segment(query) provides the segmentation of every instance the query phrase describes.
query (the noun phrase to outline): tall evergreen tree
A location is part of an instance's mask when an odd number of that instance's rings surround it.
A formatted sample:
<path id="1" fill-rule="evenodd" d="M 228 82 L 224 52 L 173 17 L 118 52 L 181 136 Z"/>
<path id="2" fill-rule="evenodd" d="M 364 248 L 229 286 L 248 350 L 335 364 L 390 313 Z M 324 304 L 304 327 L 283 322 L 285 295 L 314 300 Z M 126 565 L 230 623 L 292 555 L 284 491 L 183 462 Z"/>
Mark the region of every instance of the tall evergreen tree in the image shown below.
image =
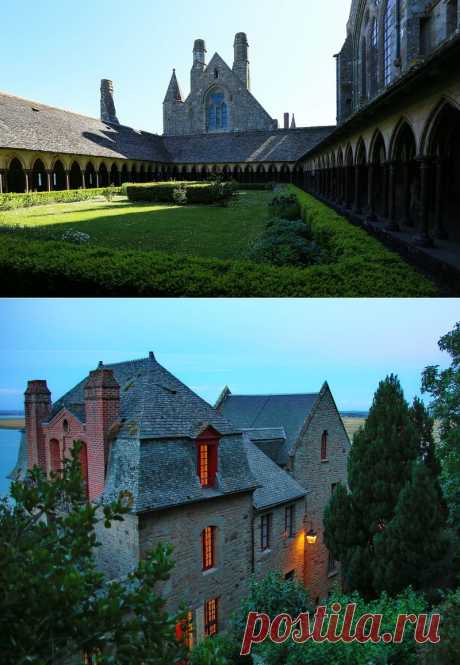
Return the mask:
<path id="1" fill-rule="evenodd" d="M 441 539 L 442 519 L 441 501 L 436 478 L 433 474 L 435 463 L 432 459 L 434 445 L 430 437 L 428 417 L 422 404 L 417 402 L 411 410 L 405 399 L 398 378 L 392 374 L 379 384 L 365 426 L 355 434 L 348 464 L 349 492 L 344 488 L 333 496 L 325 513 L 325 541 L 334 557 L 342 563 L 345 584 L 348 589 L 357 590 L 364 596 L 370 597 L 380 592 L 387 577 L 381 572 L 387 556 L 396 564 L 402 548 L 410 559 L 414 540 L 425 538 L 425 531 L 421 530 L 415 538 L 411 530 L 407 532 L 407 544 L 405 540 L 404 526 L 410 514 L 402 503 L 404 496 L 410 503 L 414 524 L 426 524 L 423 494 L 424 488 L 429 487 L 430 500 L 434 497 L 433 514 L 440 519 L 440 529 L 432 530 L 432 538 Z M 413 568 L 407 567 L 402 569 L 391 589 L 396 591 L 414 583 Z M 416 586 L 422 586 L 422 568 L 416 569 Z M 424 472 L 418 471 L 415 478 L 413 470 L 416 462 Z M 382 537 L 388 532 L 388 538 Z"/>

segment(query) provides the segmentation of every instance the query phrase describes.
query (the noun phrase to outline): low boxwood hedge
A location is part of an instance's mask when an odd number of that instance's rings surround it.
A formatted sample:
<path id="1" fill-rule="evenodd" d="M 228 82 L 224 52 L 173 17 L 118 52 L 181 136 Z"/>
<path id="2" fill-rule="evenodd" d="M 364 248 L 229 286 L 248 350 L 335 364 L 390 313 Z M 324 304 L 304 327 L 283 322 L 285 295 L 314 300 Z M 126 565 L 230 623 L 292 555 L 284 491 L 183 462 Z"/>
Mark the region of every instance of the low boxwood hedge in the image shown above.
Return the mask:
<path id="1" fill-rule="evenodd" d="M 18 208 L 22 208 L 55 203 L 68 203 L 88 200 L 103 195 L 107 192 L 111 192 L 113 195 L 122 194 L 122 187 L 106 187 L 104 188 L 70 190 L 65 190 L 46 192 L 10 193 L 0 195 L 0 210 L 10 210 Z"/>
<path id="2" fill-rule="evenodd" d="M 76 246 L 60 241 L 26 240 L 6 234 L 0 237 L 0 270 L 2 275 L 0 296 L 107 296 L 242 297 L 409 297 L 435 296 L 436 292 L 432 284 L 388 250 L 377 251 L 372 261 L 367 255 L 344 258 L 332 265 L 321 265 L 304 268 L 286 267 L 281 268 L 247 261 L 227 261 L 186 257 L 157 252 L 129 251 L 115 250 L 88 245 Z"/>
<path id="3" fill-rule="evenodd" d="M 218 203 L 231 197 L 234 187 L 232 183 L 212 182 L 187 182 L 172 181 L 170 182 L 150 183 L 130 185 L 126 188 L 128 199 L 133 202 L 152 202 L 175 203 L 174 194 L 178 188 L 186 191 L 187 203 L 192 204 L 209 204 Z"/>

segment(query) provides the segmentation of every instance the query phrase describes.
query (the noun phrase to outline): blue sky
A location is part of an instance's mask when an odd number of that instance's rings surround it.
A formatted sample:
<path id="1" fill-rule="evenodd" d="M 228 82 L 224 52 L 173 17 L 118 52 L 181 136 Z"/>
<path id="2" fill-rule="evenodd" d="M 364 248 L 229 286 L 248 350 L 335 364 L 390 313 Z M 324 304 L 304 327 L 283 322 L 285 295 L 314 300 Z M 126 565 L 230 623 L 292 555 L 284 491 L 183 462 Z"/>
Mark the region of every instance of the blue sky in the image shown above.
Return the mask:
<path id="1" fill-rule="evenodd" d="M 30 0 L 2 0 L 0 58 L 1 64 L 0 89 L 27 98 L 94 116 L 99 116 L 99 89 L 101 77 L 114 79 L 118 116 L 123 123 L 142 129 L 162 133 L 162 104 L 173 67 L 175 67 L 184 93 L 188 93 L 194 38 L 206 39 L 209 60 L 217 50 L 231 67 L 233 60 L 233 40 L 236 32 L 247 32 L 250 45 L 252 91 L 273 117 L 281 120 L 284 111 L 295 112 L 298 125 L 335 124 L 335 54 L 343 44 L 350 4 L 349 0 L 331 0 L 324 2 L 309 0 L 237 0 L 216 3 L 209 0 L 132 0 L 128 3 L 120 0 L 79 0 L 78 4 L 65 0 L 41 0 L 35 3 Z"/>
<path id="2" fill-rule="evenodd" d="M 0 338 L 0 409 L 22 408 L 22 395 L 28 379 L 46 379 L 55 399 L 80 380 L 101 360 L 107 363 L 144 357 L 153 349 L 159 362 L 212 403 L 226 383 L 236 393 L 316 392 L 327 379 L 341 409 L 367 409 L 379 381 L 392 371 L 400 376 L 408 400 L 418 393 L 422 369 L 429 364 L 448 364 L 448 357 L 436 347 L 439 337 L 451 330 L 460 318 L 458 300 L 186 300 L 94 300 L 0 300 L 1 333 Z"/>

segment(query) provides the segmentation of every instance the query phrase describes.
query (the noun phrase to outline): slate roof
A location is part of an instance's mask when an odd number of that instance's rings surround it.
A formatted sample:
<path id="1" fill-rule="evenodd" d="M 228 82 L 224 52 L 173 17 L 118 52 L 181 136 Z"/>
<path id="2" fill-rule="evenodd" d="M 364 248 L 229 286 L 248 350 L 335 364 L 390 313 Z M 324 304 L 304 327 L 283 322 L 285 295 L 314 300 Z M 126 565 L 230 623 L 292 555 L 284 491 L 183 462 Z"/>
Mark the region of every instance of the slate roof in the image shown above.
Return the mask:
<path id="1" fill-rule="evenodd" d="M 248 429 L 243 431 L 253 443 L 266 455 L 277 464 L 286 441 L 286 435 L 283 428 L 260 428 L 258 429 Z"/>
<path id="2" fill-rule="evenodd" d="M 288 461 L 289 453 L 296 441 L 308 416 L 319 397 L 319 393 L 305 394 L 270 395 L 234 395 L 229 393 L 219 406 L 219 411 L 234 424 L 244 430 L 249 430 L 263 428 L 283 428 L 286 436 L 285 440 L 278 450 L 277 464 L 286 465 Z"/>
<path id="3" fill-rule="evenodd" d="M 187 136 L 164 137 L 164 144 L 173 161 L 177 163 L 187 164 L 200 163 L 234 163 L 287 162 L 296 162 L 317 145 L 332 132 L 335 127 L 313 127 L 287 130 L 236 132 Z"/>
<path id="4" fill-rule="evenodd" d="M 120 158 L 164 162 L 169 162 L 170 158 L 165 149 L 162 137 L 121 125 L 108 124 L 99 120 L 17 97 L 4 93 L 0 93 L 0 147 L 111 158 Z"/>
<path id="5" fill-rule="evenodd" d="M 135 432 L 141 437 L 159 438 L 184 436 L 195 438 L 204 425 L 212 425 L 221 435 L 241 431 L 157 362 L 152 353 L 152 357 L 103 366 L 112 370 L 120 386 L 120 415 L 124 423 L 123 428 L 131 433 Z M 50 420 L 64 407 L 68 409 L 84 423 L 85 418 L 84 405 L 84 389 L 88 376 L 53 404 Z"/>
<path id="6" fill-rule="evenodd" d="M 268 457 L 255 445 L 250 441 L 248 436 L 245 436 L 245 447 L 250 469 L 252 473 L 260 484 L 260 487 L 253 493 L 253 502 L 255 510 L 262 510 L 283 503 L 291 502 L 303 498 L 306 494 L 305 489 L 286 472 Z"/>
<path id="7" fill-rule="evenodd" d="M 267 161 L 280 162 L 295 162 L 316 146 L 333 131 L 334 127 L 319 127 L 284 130 L 241 132 L 191 136 L 165 137 L 141 131 L 125 126 L 106 123 L 100 120 L 0 92 L 0 148 L 7 148 L 109 158 L 121 158 L 166 163 L 255 163 Z"/>

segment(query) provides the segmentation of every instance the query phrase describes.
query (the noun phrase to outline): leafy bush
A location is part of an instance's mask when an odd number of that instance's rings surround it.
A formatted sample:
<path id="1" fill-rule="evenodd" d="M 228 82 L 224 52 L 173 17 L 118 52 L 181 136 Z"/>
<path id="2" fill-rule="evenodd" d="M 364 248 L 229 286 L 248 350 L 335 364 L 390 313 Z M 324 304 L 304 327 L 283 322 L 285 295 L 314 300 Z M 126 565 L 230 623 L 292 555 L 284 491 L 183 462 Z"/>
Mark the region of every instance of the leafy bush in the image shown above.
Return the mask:
<path id="1" fill-rule="evenodd" d="M 23 194 L 17 193 L 0 194 L 0 210 L 10 210 L 15 209 L 55 203 L 68 203 L 87 200 L 101 196 L 107 197 L 110 191 L 110 196 L 119 195 L 123 194 L 121 188 L 113 187 L 108 188 L 102 188 L 54 191 L 48 192 L 32 192 Z"/>
<path id="2" fill-rule="evenodd" d="M 444 601 L 438 609 L 442 619 L 440 632 L 441 634 L 441 644 L 425 647 L 423 651 L 425 657 L 423 661 L 424 665 L 457 665 L 460 661 L 460 641 L 458 637 L 458 633 L 460 624 L 460 588 L 447 595 Z"/>
<path id="3" fill-rule="evenodd" d="M 185 187 L 181 186 L 180 186 L 173 190 L 173 202 L 177 205 L 182 206 L 187 204 L 187 193 Z"/>
<path id="4" fill-rule="evenodd" d="M 301 216 L 301 206 L 295 193 L 291 193 L 286 195 L 278 195 L 273 198 L 269 205 L 270 215 L 276 218 L 277 217 L 291 221 L 298 220 Z"/>
<path id="5" fill-rule="evenodd" d="M 290 221 L 282 219 L 274 219 L 269 221 L 264 231 L 253 243 L 249 249 L 248 258 L 259 263 L 268 263 L 278 266 L 306 266 L 321 262 L 321 250 L 314 240 L 310 227 L 302 221 Z"/>
<path id="6" fill-rule="evenodd" d="M 190 654 L 188 660 L 188 665 L 235 665 L 235 660 L 238 656 L 237 646 L 232 642 L 231 638 L 225 635 L 217 635 L 211 639 L 207 639 L 197 644 Z"/>
<path id="7" fill-rule="evenodd" d="M 85 233 L 73 230 L 67 230 L 62 236 L 62 240 L 76 244 L 82 244 L 86 243 L 90 241 L 90 236 Z"/>

